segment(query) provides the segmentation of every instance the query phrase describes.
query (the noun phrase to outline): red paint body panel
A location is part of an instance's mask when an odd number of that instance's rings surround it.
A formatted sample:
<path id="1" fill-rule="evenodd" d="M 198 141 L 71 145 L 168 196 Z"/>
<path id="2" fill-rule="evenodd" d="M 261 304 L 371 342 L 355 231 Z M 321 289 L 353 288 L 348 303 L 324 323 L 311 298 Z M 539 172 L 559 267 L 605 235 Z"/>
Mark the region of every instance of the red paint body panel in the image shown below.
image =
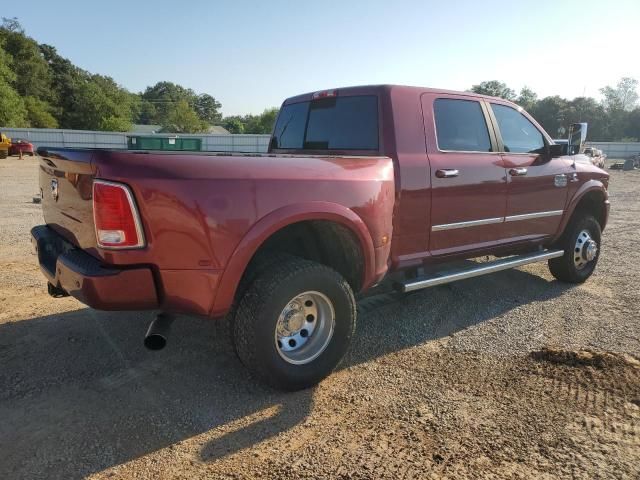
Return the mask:
<path id="1" fill-rule="evenodd" d="M 392 211 L 395 199 L 392 160 L 386 157 L 303 157 L 288 155 L 271 156 L 267 155 L 243 156 L 196 154 L 147 154 L 114 151 L 42 150 L 41 185 L 44 191 L 52 178 L 58 181 L 59 196 L 57 201 L 44 194 L 43 209 L 47 224 L 71 242 L 110 266 L 152 265 L 159 278 L 160 305 L 164 310 L 219 316 L 228 310 L 243 272 L 256 250 L 271 234 L 291 223 L 307 220 L 332 220 L 349 227 L 360 241 L 365 260 L 364 287 L 372 285 L 386 273 L 390 243 L 382 244 L 382 237 L 392 238 Z M 142 220 L 147 247 L 137 250 L 106 250 L 97 247 L 93 227 L 90 181 L 95 177 L 127 184 L 133 192 Z"/>
<path id="2" fill-rule="evenodd" d="M 606 173 L 594 167 L 574 166 L 566 157 L 543 162 L 535 155 L 517 155 L 496 151 L 480 153 L 438 151 L 433 114 L 433 101 L 438 98 L 459 98 L 478 101 L 486 111 L 489 102 L 511 103 L 479 95 L 414 87 L 368 86 L 336 90 L 338 95 L 377 95 L 379 110 L 379 152 L 334 152 L 330 155 L 272 152 L 268 155 L 56 149 L 41 149 L 40 185 L 43 191 L 43 211 L 48 226 L 105 265 L 126 272 L 141 270 L 152 273 L 153 302 L 146 290 L 140 303 L 127 302 L 127 308 L 148 308 L 154 301 L 161 309 L 219 317 L 229 310 L 244 270 L 259 247 L 278 230 L 293 223 L 308 220 L 329 220 L 348 227 L 358 241 L 364 258 L 363 291 L 380 280 L 390 271 L 444 261 L 549 244 L 560 232 L 582 195 L 596 188 L 606 193 Z M 129 185 L 139 210 L 146 242 L 144 249 L 112 250 L 97 248 L 92 215 L 91 187 L 94 177 Z M 431 227 L 547 210 L 564 210 L 563 216 L 444 230 Z M 554 175 L 578 171 L 578 181 L 563 188 L 554 187 Z M 434 174 L 439 168 L 459 168 L 459 177 L 443 179 Z M 514 166 L 527 166 L 532 175 L 515 179 L 507 173 Z M 87 295 L 84 301 L 104 308 L 103 294 L 99 299 Z M 285 100 L 284 105 L 311 99 L 311 93 Z M 50 195 L 50 183 L 56 180 L 58 197 Z M 103 288 L 115 296 L 112 285 Z"/>

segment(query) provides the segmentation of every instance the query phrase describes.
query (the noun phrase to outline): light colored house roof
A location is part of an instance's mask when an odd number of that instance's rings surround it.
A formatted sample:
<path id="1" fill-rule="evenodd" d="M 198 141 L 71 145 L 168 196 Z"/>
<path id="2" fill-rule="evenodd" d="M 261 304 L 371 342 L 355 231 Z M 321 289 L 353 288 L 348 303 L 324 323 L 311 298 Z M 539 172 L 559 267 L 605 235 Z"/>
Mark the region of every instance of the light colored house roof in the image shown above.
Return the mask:
<path id="1" fill-rule="evenodd" d="M 162 129 L 162 125 L 149 125 L 137 124 L 133 124 L 131 128 L 128 133 L 142 133 L 147 134 L 160 133 Z"/>
<path id="2" fill-rule="evenodd" d="M 207 129 L 207 133 L 212 134 L 230 134 L 230 132 L 221 126 L 211 126 Z"/>

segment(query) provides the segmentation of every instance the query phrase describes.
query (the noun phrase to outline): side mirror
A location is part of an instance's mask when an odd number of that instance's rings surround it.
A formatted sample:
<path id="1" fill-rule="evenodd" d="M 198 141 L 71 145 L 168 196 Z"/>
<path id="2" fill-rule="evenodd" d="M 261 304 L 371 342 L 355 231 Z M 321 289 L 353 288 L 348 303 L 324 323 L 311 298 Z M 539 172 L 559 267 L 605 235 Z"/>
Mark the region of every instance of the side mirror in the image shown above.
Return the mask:
<path id="1" fill-rule="evenodd" d="M 567 150 L 568 146 L 567 144 L 552 144 L 554 145 L 549 145 L 549 150 L 548 150 L 550 159 L 551 158 L 556 158 L 567 154 Z"/>
<path id="2" fill-rule="evenodd" d="M 586 138 L 587 132 L 587 123 L 574 123 L 569 126 L 568 147 L 568 154 L 572 155 L 580 153 L 583 149 Z"/>

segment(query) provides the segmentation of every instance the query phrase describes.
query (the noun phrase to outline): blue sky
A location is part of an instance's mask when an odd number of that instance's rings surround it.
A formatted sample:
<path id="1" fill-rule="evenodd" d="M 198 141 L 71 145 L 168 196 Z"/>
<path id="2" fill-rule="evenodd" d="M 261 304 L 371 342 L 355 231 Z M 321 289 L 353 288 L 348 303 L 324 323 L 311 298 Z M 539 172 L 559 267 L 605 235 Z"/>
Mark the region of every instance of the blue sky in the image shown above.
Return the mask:
<path id="1" fill-rule="evenodd" d="M 153 1 L 21 0 L 11 2 L 2 9 L 2 16 L 18 17 L 28 34 L 40 42 L 55 45 L 59 53 L 86 70 L 111 76 L 130 91 L 139 91 L 163 79 L 215 96 L 222 104 L 225 115 L 262 112 L 267 107 L 278 106 L 285 97 L 309 91 L 360 84 L 394 83 L 464 90 L 483 80 L 500 79 L 516 90 L 527 84 L 541 96 L 557 94 L 570 98 L 584 94 L 597 97 L 599 87 L 617 82 L 622 75 L 640 79 L 640 0 L 525 1 L 448 1 L 390 0 L 349 1 L 317 0 L 313 2 L 276 0 L 253 1 Z"/>

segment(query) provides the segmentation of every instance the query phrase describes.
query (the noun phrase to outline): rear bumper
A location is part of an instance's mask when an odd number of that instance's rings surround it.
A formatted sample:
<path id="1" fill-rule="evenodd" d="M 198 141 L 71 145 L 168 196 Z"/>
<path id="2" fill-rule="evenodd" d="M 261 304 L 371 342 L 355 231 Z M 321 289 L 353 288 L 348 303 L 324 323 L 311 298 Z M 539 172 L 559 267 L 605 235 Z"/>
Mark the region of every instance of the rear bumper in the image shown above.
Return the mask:
<path id="1" fill-rule="evenodd" d="M 158 308 L 159 303 L 154 279 L 150 268 L 145 267 L 125 268 L 116 268 L 104 266 L 100 261 L 69 243 L 61 236 L 47 226 L 35 226 L 31 231 L 31 240 L 38 258 L 40 269 L 51 284 L 62 289 L 86 305 L 99 310 L 142 310 Z"/>

